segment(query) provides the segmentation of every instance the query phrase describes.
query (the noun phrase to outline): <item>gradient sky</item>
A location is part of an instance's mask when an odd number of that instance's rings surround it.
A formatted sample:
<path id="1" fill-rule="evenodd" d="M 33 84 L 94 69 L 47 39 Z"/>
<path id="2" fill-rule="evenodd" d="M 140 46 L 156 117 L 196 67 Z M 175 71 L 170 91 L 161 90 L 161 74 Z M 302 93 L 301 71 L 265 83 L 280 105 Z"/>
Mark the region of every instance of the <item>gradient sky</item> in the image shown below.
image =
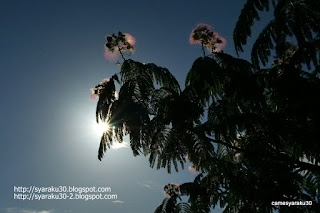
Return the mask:
<path id="1" fill-rule="evenodd" d="M 106 212 L 110 213 L 131 212 L 148 213 L 154 211 L 164 198 L 163 185 L 170 183 L 181 183 L 193 180 L 195 176 L 186 169 L 178 173 L 167 174 L 165 169 L 157 170 L 149 167 L 148 159 L 144 157 L 133 157 L 131 149 L 125 148 L 108 151 L 101 163 L 97 158 L 97 154 L 100 138 L 94 130 L 96 101 L 89 100 L 90 89 L 106 78 L 119 71 L 119 67 L 105 60 L 103 56 L 105 36 L 120 31 L 133 35 L 136 39 L 136 51 L 131 58 L 143 62 L 152 62 L 169 69 L 177 78 L 183 84 L 186 75 L 194 60 L 201 55 L 201 48 L 189 45 L 189 34 L 198 23 L 206 23 L 212 25 L 215 31 L 228 40 L 225 52 L 235 55 L 232 39 L 232 32 L 245 0 L 175 1 L 72 1 L 34 0 L 26 1 L 2 0 L 0 8 L 0 58 L 1 62 L 0 91 L 1 102 L 0 169 L 1 182 L 0 195 L 0 212 L 39 213 L 75 212 L 79 213 L 96 212 Z M 13 199 L 13 186 L 31 186 L 109 186 L 121 202 L 115 203 L 111 200 L 97 201 L 69 200 L 23 201 Z"/>

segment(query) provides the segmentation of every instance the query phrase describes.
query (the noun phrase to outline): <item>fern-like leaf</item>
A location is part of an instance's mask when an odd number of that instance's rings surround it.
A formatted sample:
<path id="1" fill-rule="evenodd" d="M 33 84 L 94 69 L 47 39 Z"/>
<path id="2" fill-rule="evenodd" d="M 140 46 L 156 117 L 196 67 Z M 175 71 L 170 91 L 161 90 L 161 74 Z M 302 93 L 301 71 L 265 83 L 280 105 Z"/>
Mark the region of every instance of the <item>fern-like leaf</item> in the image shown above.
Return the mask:
<path id="1" fill-rule="evenodd" d="M 269 10 L 269 0 L 247 0 L 247 1 L 242 10 L 238 20 L 235 27 L 233 35 L 234 42 L 237 53 L 242 52 L 243 50 L 242 46 L 246 44 L 247 42 L 247 38 L 251 36 L 251 28 L 256 20 L 260 20 L 259 11 L 265 10 Z"/>

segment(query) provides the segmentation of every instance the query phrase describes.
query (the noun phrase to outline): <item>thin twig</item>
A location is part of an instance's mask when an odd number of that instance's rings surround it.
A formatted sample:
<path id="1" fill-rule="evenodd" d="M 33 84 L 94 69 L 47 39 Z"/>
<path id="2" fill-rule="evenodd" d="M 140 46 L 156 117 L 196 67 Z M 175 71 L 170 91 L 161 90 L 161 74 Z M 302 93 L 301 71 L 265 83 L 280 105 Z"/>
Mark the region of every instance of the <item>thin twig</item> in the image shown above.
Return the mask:
<path id="1" fill-rule="evenodd" d="M 124 57 L 124 56 L 121 50 L 122 50 L 122 48 L 118 46 L 118 48 L 122 58 L 123 58 L 124 62 L 126 59 Z"/>
<path id="2" fill-rule="evenodd" d="M 205 53 L 203 42 L 201 43 L 203 55 L 204 58 L 206 56 Z"/>

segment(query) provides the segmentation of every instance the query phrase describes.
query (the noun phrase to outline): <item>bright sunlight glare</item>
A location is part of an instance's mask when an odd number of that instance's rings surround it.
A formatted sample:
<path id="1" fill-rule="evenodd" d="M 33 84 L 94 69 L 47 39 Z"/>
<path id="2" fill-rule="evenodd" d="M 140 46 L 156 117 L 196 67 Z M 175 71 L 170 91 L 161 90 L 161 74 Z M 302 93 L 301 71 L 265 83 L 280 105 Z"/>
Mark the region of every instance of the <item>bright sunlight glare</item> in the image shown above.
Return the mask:
<path id="1" fill-rule="evenodd" d="M 113 132 L 115 128 L 115 126 L 112 126 L 111 128 L 111 124 L 110 124 L 103 122 L 100 120 L 99 123 L 94 123 L 93 128 L 94 133 L 97 137 L 101 137 L 104 132 L 107 131 L 111 131 Z M 128 148 L 129 146 L 129 144 L 128 143 L 124 141 L 121 143 L 120 143 L 117 141 L 113 141 L 112 149 L 116 150 L 124 148 Z"/>
<path id="2" fill-rule="evenodd" d="M 105 131 L 110 130 L 110 125 L 106 123 L 100 121 L 99 123 L 96 123 L 94 129 L 97 135 L 100 136 L 105 132 Z"/>

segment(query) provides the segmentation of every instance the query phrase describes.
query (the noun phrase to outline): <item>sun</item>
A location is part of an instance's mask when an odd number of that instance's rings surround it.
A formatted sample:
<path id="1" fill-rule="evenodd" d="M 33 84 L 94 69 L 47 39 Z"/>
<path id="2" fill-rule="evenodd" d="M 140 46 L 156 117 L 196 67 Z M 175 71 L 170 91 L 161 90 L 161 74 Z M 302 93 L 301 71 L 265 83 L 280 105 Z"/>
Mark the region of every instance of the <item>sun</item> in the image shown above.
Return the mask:
<path id="1" fill-rule="evenodd" d="M 108 133 L 113 135 L 114 136 L 115 132 L 116 126 L 107 122 L 102 122 L 104 121 L 99 120 L 99 123 L 94 122 L 92 125 L 92 131 L 95 137 L 100 137 L 104 134 L 103 133 L 107 131 Z M 115 150 L 121 149 L 124 148 L 128 148 L 129 146 L 128 142 L 122 141 L 120 144 L 119 142 L 115 140 L 112 145 L 111 148 Z M 114 137 L 112 138 L 115 139 Z"/>
<path id="2" fill-rule="evenodd" d="M 107 123 L 100 121 L 100 122 L 95 124 L 94 129 L 97 135 L 100 136 L 105 132 L 109 130 L 110 130 L 110 125 Z"/>

